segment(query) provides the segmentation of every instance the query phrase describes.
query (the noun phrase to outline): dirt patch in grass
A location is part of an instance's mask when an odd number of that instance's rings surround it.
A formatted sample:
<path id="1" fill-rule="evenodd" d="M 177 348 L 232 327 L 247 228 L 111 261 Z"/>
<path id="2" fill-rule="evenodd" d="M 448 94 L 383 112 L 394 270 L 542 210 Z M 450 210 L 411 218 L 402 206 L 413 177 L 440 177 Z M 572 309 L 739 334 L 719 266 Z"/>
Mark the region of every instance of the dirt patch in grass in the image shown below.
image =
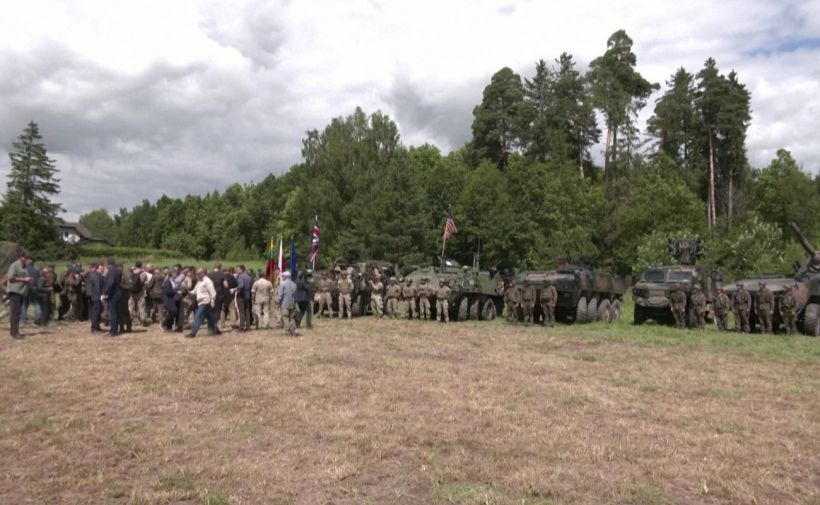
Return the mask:
<path id="1" fill-rule="evenodd" d="M 65 325 L 0 347 L 0 503 L 224 504 L 405 503 L 526 504 L 581 503 L 669 504 L 676 503 L 820 503 L 820 360 L 807 356 L 770 356 L 731 351 L 731 346 L 650 345 L 624 337 L 598 338 L 588 330 L 509 327 L 501 323 L 430 324 L 366 319 L 319 322 L 315 330 L 290 339 L 272 331 L 188 339 L 151 330 L 110 340 L 87 334 L 85 326 Z"/>

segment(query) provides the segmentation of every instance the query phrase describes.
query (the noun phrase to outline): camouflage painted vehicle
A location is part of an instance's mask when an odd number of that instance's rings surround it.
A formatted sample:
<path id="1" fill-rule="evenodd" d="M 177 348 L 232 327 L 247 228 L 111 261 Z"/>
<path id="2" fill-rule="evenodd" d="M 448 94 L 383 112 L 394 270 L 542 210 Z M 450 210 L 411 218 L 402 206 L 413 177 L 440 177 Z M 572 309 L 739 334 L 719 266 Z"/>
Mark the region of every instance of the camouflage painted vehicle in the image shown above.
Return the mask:
<path id="1" fill-rule="evenodd" d="M 800 282 L 796 283 L 795 278 L 784 275 L 772 274 L 774 275 L 760 275 L 737 280 L 733 284 L 725 286 L 725 292 L 730 298 L 734 298 L 737 283 L 742 283 L 752 298 L 749 321 L 751 329 L 754 332 L 757 328 L 756 302 L 759 289 L 759 283 L 764 282 L 773 294 L 775 301 L 775 305 L 774 314 L 772 320 L 773 327 L 776 332 L 783 322 L 781 311 L 781 300 L 786 286 L 793 286 L 797 283 L 797 288 L 794 292 L 796 298 L 798 302 L 798 314 L 803 308 L 807 298 L 805 284 Z"/>
<path id="2" fill-rule="evenodd" d="M 479 270 L 475 264 L 473 267 L 463 266 L 452 260 L 447 260 L 441 267 L 415 268 L 401 280 L 412 279 L 414 285 L 418 286 L 422 278 L 426 277 L 433 288 L 438 287 L 438 282 L 441 278 L 451 289 L 449 302 L 450 318 L 457 321 L 472 320 L 492 320 L 503 311 L 503 289 L 499 291 L 499 286 L 503 286 L 503 281 L 499 273 L 494 270 Z M 435 297 L 431 296 L 431 308 L 435 312 Z"/>
<path id="3" fill-rule="evenodd" d="M 675 285 L 680 284 L 686 294 L 687 304 L 686 310 L 688 326 L 695 327 L 698 320 L 691 309 L 690 302 L 693 286 L 699 286 L 707 299 L 706 320 L 710 323 L 714 323 L 714 310 L 713 305 L 717 288 L 722 287 L 722 275 L 707 268 L 693 265 L 697 258 L 705 255 L 705 249 L 701 238 L 690 239 L 669 240 L 668 247 L 670 255 L 680 264 L 673 266 L 650 267 L 645 270 L 632 290 L 634 304 L 634 323 L 639 325 L 650 319 L 672 325 L 674 320 L 671 310 L 670 295 Z"/>
<path id="4" fill-rule="evenodd" d="M 372 313 L 370 307 L 370 300 L 371 294 L 370 281 L 374 280 L 376 272 L 380 273 L 382 282 L 386 285 L 389 278 L 397 275 L 396 266 L 392 263 L 380 260 L 350 261 L 340 259 L 335 261 L 333 267 L 329 270 L 313 272 L 313 291 L 317 292 L 322 273 L 329 273 L 333 282 L 333 287 L 331 291 L 332 301 L 332 311 L 338 315 L 339 303 L 339 295 L 336 283 L 342 271 L 347 271 L 354 285 L 354 289 L 351 295 L 351 311 L 353 318 Z M 314 311 L 318 310 L 318 304 L 314 304 Z"/>
<path id="5" fill-rule="evenodd" d="M 555 311 L 556 320 L 580 324 L 597 321 L 609 323 L 621 318 L 621 306 L 626 288 L 625 280 L 621 277 L 607 273 L 597 272 L 577 261 L 563 258 L 557 262 L 555 271 L 523 271 L 515 277 L 516 286 L 523 287 L 526 283 L 535 287 L 537 291 L 534 315 L 536 322 L 544 319 L 540 304 L 540 289 L 548 285 L 554 285 L 558 295 Z M 523 319 L 520 313 L 517 318 Z"/>
<path id="6" fill-rule="evenodd" d="M 807 254 L 807 260 L 797 268 L 795 279 L 799 287 L 798 301 L 800 310 L 798 312 L 804 334 L 815 337 L 820 336 L 820 253 L 803 234 L 795 223 L 790 223 L 799 238 L 800 242 Z"/>

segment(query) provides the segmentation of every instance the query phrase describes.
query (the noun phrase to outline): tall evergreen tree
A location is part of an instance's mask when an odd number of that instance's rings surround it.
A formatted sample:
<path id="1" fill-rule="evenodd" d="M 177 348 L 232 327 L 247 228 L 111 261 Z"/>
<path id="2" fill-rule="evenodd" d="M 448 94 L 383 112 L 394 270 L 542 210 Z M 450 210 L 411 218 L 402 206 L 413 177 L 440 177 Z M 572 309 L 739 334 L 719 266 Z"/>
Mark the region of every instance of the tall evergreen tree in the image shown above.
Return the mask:
<path id="1" fill-rule="evenodd" d="M 656 100 L 654 115 L 648 120 L 648 132 L 659 140 L 658 148 L 669 156 L 678 165 L 685 168 L 691 168 L 692 159 L 696 152 L 696 140 L 699 133 L 697 122 L 698 118 L 695 106 L 696 88 L 694 80 L 694 76 L 681 67 L 675 73 L 667 83 L 668 88 L 662 97 Z"/>
<path id="2" fill-rule="evenodd" d="M 58 237 L 55 225 L 57 216 L 63 210 L 60 204 L 53 201 L 53 197 L 59 193 L 59 181 L 56 177 L 58 171 L 53 160 L 49 158 L 37 124 L 32 121 L 26 127 L 13 145 L 13 151 L 9 155 L 11 165 L 8 177 L 7 189 L 0 207 L 0 226 L 5 236 L 10 237 L 31 250 L 51 250 L 57 242 Z"/>
<path id="3" fill-rule="evenodd" d="M 638 113 L 645 105 L 646 101 L 653 91 L 659 88 L 658 84 L 647 81 L 635 68 L 637 59 L 632 50 L 633 41 L 624 30 L 619 30 L 609 37 L 605 53 L 591 62 L 587 77 L 592 85 L 592 94 L 595 106 L 602 112 L 606 120 L 607 132 L 604 166 L 605 172 L 610 179 L 615 177 L 613 163 L 621 156 L 620 146 L 625 146 L 628 152 L 635 134 L 634 121 Z"/>
<path id="4" fill-rule="evenodd" d="M 471 150 L 476 162 L 482 159 L 492 160 L 502 170 L 506 167 L 510 155 L 517 149 L 521 142 L 522 130 L 525 119 L 523 112 L 523 104 L 524 90 L 520 76 L 506 66 L 492 76 L 490 84 L 485 87 L 482 102 L 473 109 L 472 139 Z"/>
<path id="5" fill-rule="evenodd" d="M 551 127 L 549 120 L 552 96 L 553 73 L 542 58 L 536 64 L 534 78 L 524 80 L 524 104 L 522 110 L 522 119 L 526 125 L 523 134 L 523 146 L 528 158 L 541 162 L 545 161 L 550 157 Z"/>

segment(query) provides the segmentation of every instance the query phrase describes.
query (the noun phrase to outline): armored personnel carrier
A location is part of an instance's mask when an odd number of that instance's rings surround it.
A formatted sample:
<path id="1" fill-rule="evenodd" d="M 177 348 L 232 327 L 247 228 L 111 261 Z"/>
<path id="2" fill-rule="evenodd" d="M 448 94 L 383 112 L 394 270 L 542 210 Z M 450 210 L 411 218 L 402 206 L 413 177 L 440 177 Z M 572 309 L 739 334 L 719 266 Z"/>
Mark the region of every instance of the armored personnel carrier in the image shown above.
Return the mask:
<path id="1" fill-rule="evenodd" d="M 713 303 L 717 288 L 722 286 L 722 275 L 706 268 L 694 265 L 696 259 L 706 253 L 702 241 L 697 239 L 669 240 L 668 247 L 670 254 L 679 264 L 674 266 L 649 267 L 642 274 L 632 291 L 634 304 L 634 324 L 640 325 L 650 319 L 668 324 L 674 321 L 669 297 L 675 285 L 680 285 L 686 294 L 687 302 L 688 325 L 692 327 L 696 326 L 697 321 L 690 306 L 690 300 L 693 286 L 699 286 L 707 299 L 706 318 L 708 322 L 714 322 L 714 314 Z"/>
<path id="2" fill-rule="evenodd" d="M 815 337 L 820 336 L 820 253 L 805 236 L 797 225 L 792 222 L 791 224 L 807 254 L 807 260 L 796 270 L 795 280 L 798 285 L 798 300 L 800 317 L 804 334 Z"/>
<path id="3" fill-rule="evenodd" d="M 593 270 L 585 261 L 569 258 L 559 258 L 554 271 L 523 271 L 515 277 L 516 285 L 521 289 L 527 284 L 536 288 L 537 293 L 534 314 L 536 321 L 542 320 L 543 316 L 540 306 L 540 290 L 547 285 L 555 286 L 558 296 L 555 311 L 556 320 L 571 323 L 583 323 L 601 321 L 608 323 L 620 319 L 622 302 L 626 284 L 622 277 Z"/>
<path id="4" fill-rule="evenodd" d="M 503 311 L 503 282 L 499 273 L 495 270 L 480 270 L 476 260 L 473 266 L 462 266 L 453 260 L 447 259 L 438 267 L 415 268 L 401 280 L 413 279 L 414 285 L 418 286 L 423 278 L 427 278 L 430 285 L 435 289 L 438 285 L 438 280 L 443 280 L 451 289 L 451 294 L 448 302 L 450 313 L 450 318 L 459 321 L 470 320 L 492 320 Z M 435 297 L 431 297 L 431 307 L 435 310 Z"/>

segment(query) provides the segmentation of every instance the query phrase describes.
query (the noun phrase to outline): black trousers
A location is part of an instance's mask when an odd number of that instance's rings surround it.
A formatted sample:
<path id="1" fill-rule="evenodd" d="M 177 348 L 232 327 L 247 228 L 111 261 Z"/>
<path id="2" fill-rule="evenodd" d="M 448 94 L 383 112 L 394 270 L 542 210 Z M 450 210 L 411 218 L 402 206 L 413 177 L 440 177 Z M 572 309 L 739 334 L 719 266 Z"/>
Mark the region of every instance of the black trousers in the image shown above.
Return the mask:
<path id="1" fill-rule="evenodd" d="M 19 294 L 15 293 L 9 293 L 10 309 L 10 335 L 15 336 L 19 334 L 19 325 L 22 312 L 22 301 L 23 297 Z"/>
<path id="2" fill-rule="evenodd" d="M 41 326 L 46 327 L 51 317 L 52 308 L 51 305 L 51 294 L 40 296 L 39 300 L 40 306 L 40 319 L 38 322 Z"/>
<path id="3" fill-rule="evenodd" d="M 92 300 L 90 309 L 91 329 L 93 331 L 101 331 L 100 322 L 101 318 L 102 306 L 101 302 L 98 298 L 97 300 Z"/>
<path id="4" fill-rule="evenodd" d="M 299 309 L 295 315 L 296 325 L 300 329 L 302 320 L 304 319 L 306 323 L 306 328 L 312 329 L 312 311 L 311 302 L 308 301 L 304 302 L 296 302 Z"/>
<path id="5" fill-rule="evenodd" d="M 249 330 L 251 322 L 250 305 L 250 300 L 242 298 L 237 298 L 237 303 L 239 319 L 239 326 L 240 330 Z"/>

